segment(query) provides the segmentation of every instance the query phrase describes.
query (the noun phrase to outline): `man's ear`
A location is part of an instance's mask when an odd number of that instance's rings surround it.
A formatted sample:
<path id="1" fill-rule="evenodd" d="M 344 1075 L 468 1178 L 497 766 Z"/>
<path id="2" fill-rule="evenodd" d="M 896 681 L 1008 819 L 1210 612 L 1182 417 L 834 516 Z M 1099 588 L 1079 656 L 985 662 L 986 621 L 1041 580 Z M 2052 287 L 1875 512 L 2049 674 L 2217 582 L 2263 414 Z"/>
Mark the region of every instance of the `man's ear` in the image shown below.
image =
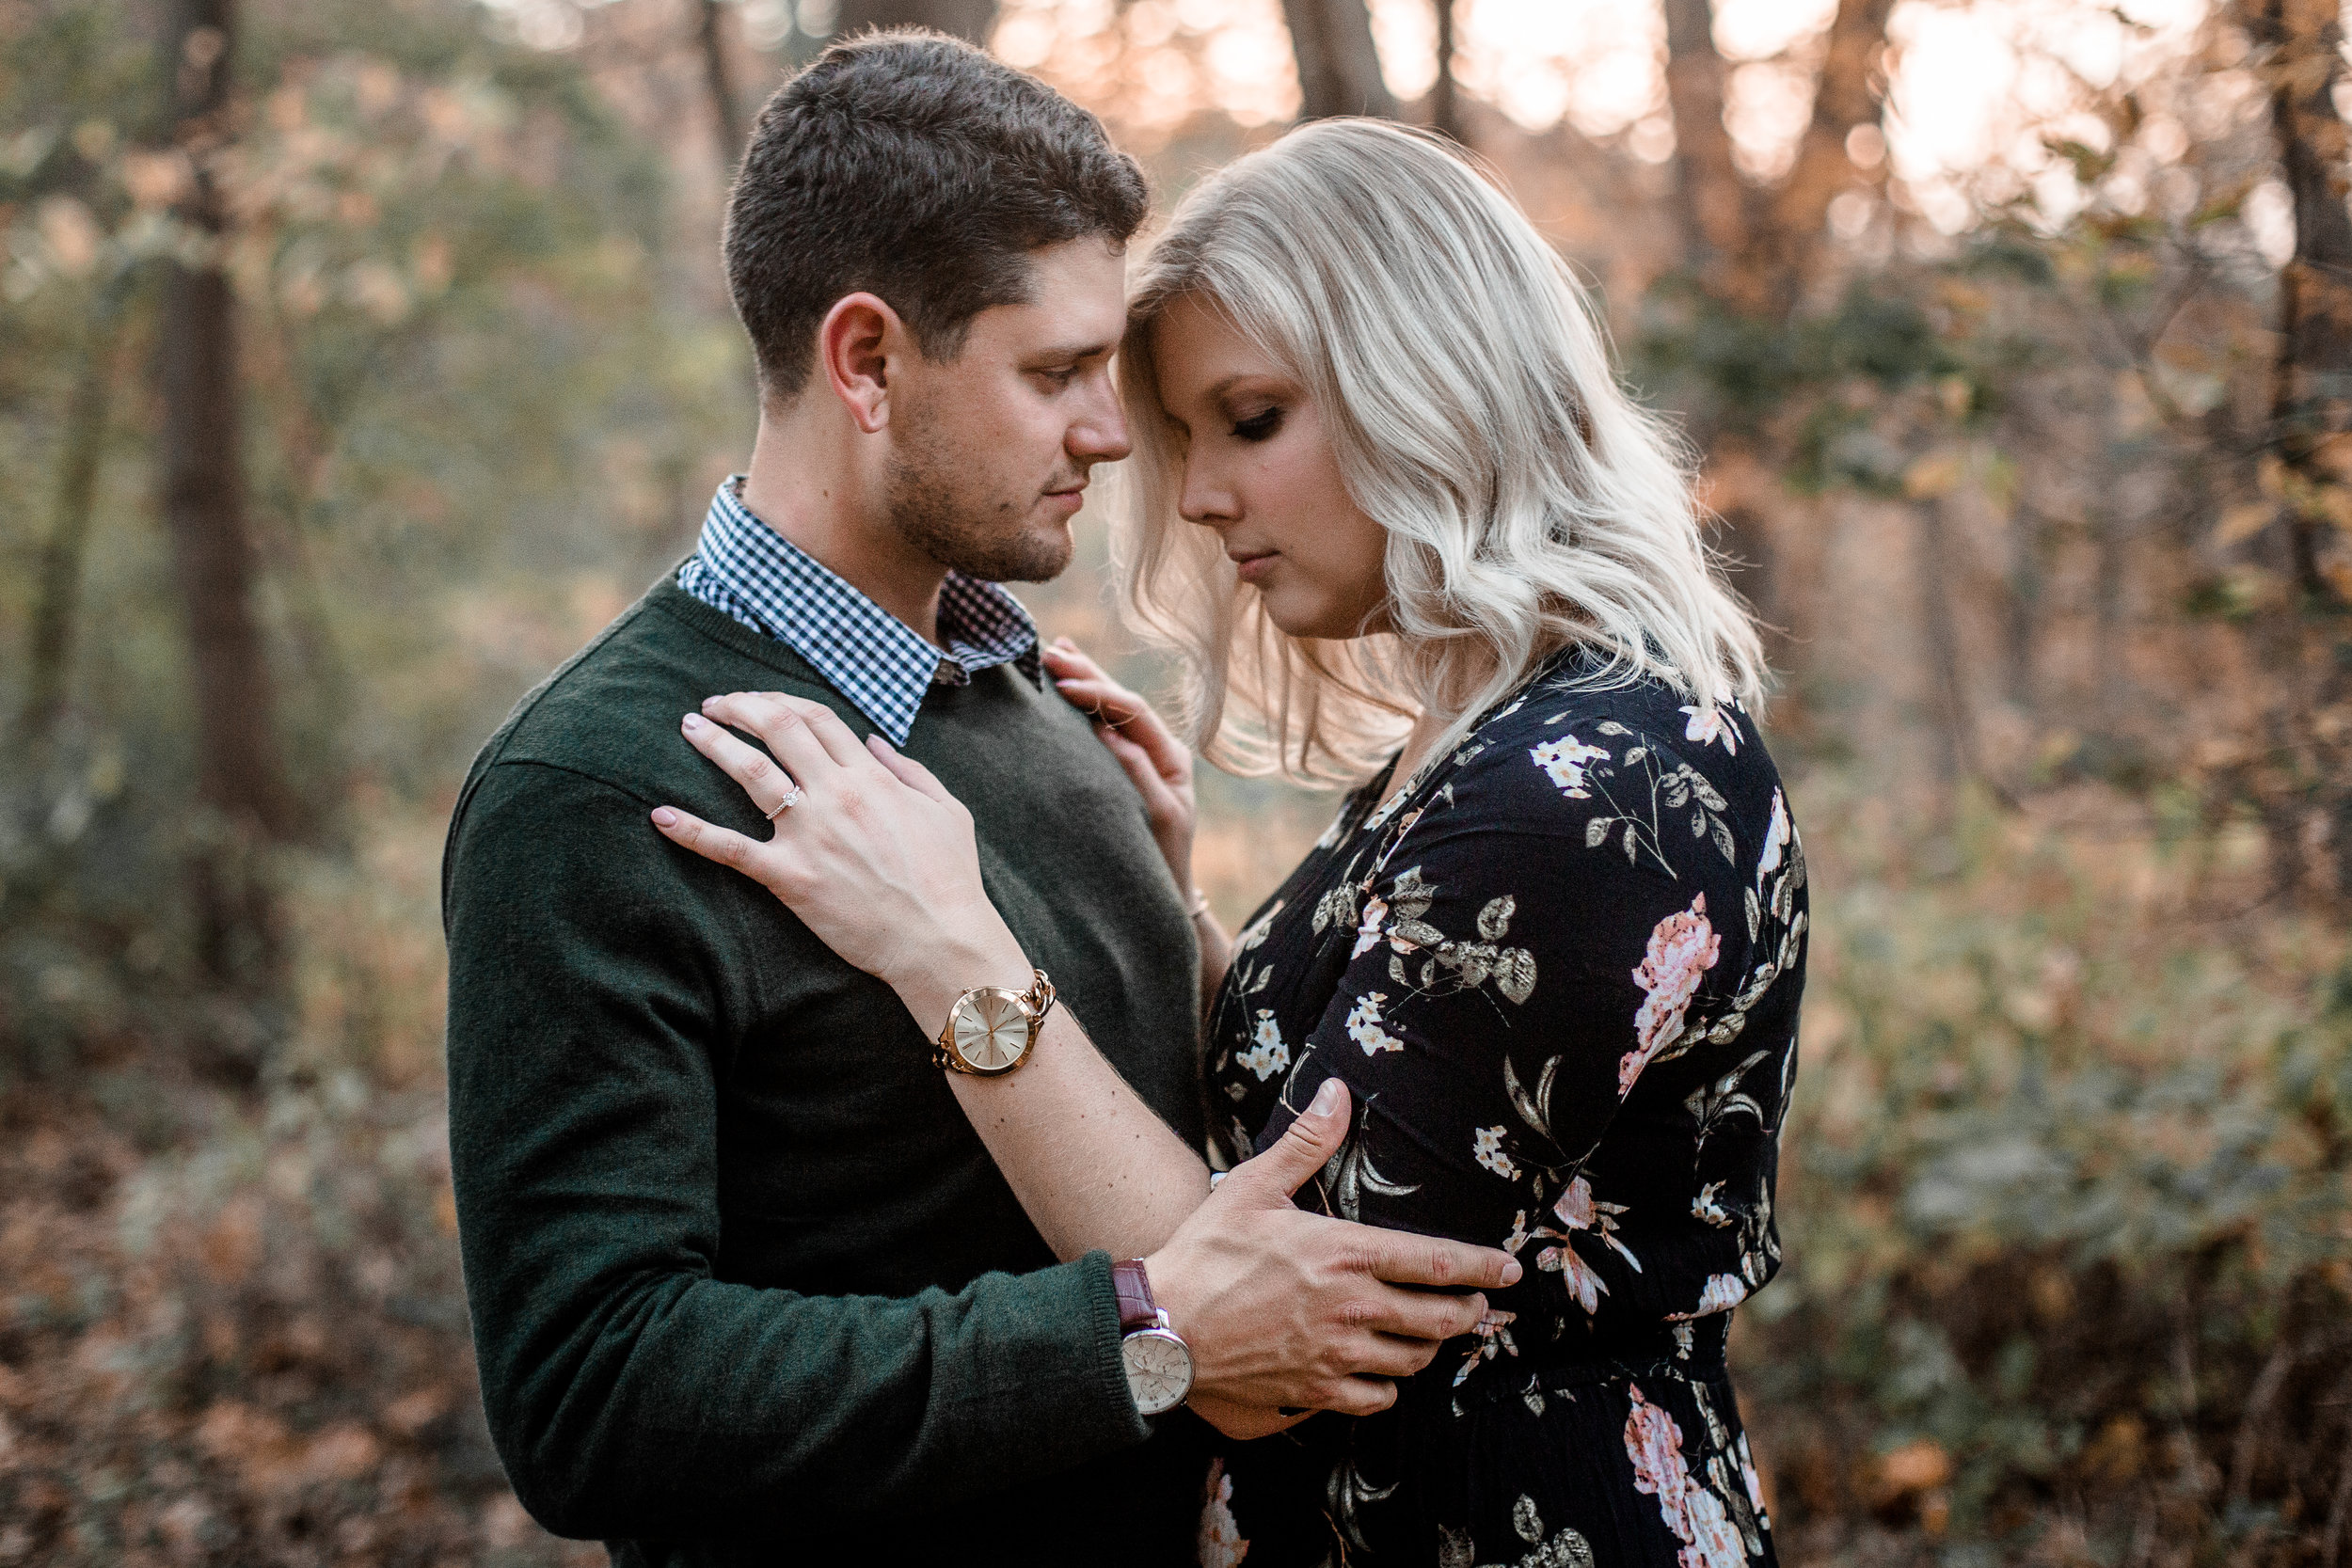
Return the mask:
<path id="1" fill-rule="evenodd" d="M 869 293 L 854 293 L 836 300 L 820 325 L 817 344 L 823 376 L 833 394 L 842 402 L 862 433 L 877 434 L 889 423 L 890 372 L 893 359 L 909 350 L 912 336 L 897 312 L 880 297 Z"/>

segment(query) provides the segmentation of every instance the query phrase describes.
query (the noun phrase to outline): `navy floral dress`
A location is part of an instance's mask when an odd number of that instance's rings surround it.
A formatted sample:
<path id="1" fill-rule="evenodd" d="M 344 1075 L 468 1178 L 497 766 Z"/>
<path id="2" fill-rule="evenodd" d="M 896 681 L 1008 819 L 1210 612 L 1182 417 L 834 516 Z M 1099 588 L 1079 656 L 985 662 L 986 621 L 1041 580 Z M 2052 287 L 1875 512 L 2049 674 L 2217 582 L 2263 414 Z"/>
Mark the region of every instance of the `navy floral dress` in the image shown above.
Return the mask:
<path id="1" fill-rule="evenodd" d="M 1377 810 L 1385 776 L 1354 795 L 1313 851 L 1245 928 L 1209 1025 L 1210 1097 L 1225 1151 L 1235 1163 L 1277 1140 L 1327 1076 L 1346 1082 L 1359 1109 L 1347 1144 L 1299 1199 L 1346 1219 L 1507 1248 L 1528 1267 L 1519 1285 L 1493 1294 L 1480 1333 L 1448 1346 L 1385 1413 L 1358 1420 L 1326 1414 L 1275 1437 L 1232 1446 L 1211 1473 L 1200 1543 L 1203 1568 L 1434 1564 L 1448 1568 L 1739 1568 L 1775 1562 L 1765 1508 L 1723 1360 L 1730 1311 L 1776 1272 L 1775 1146 L 1794 1075 L 1806 918 L 1804 861 L 1775 768 L 1745 713 L 1698 709 L 1656 679 L 1595 689 L 1588 656 L 1565 652 Z"/>

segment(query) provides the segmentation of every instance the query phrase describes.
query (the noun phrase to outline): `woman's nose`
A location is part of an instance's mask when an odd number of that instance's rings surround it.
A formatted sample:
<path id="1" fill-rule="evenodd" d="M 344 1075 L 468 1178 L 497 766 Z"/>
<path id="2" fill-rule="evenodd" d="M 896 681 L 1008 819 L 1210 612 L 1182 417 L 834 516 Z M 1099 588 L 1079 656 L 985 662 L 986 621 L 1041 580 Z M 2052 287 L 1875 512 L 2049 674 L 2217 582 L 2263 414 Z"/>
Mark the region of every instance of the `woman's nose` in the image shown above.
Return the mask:
<path id="1" fill-rule="evenodd" d="M 1239 505 L 1229 486 L 1222 483 L 1200 465 L 1187 460 L 1178 504 L 1179 515 L 1189 522 L 1215 529 L 1229 526 L 1239 518 Z"/>

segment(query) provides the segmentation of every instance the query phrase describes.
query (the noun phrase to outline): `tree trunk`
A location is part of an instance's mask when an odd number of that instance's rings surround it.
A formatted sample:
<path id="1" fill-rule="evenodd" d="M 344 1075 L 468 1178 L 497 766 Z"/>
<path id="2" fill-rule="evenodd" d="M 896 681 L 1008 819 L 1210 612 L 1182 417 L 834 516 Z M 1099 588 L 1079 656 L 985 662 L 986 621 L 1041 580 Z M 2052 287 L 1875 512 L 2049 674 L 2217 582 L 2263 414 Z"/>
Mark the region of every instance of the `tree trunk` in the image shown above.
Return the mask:
<path id="1" fill-rule="evenodd" d="M 268 879 L 254 847 L 291 836 L 297 816 L 275 737 L 272 681 L 252 604 L 253 555 L 245 514 L 235 296 L 216 255 L 165 263 L 158 329 L 162 507 L 189 637 L 198 759 L 197 795 L 213 820 L 199 819 L 198 848 L 189 868 L 201 961 L 215 981 L 258 999 L 277 989 L 282 952 Z M 227 136 L 233 0 L 172 0 L 163 39 L 172 139 L 190 158 L 197 176 L 177 214 L 199 238 L 216 242 L 227 225 L 224 205 L 207 165 Z M 242 1080 L 258 1067 L 259 1039 L 224 1058 Z"/>
<path id="2" fill-rule="evenodd" d="M 713 111 L 714 131 L 719 146 L 723 178 L 730 182 L 746 145 L 746 133 L 737 101 L 723 24 L 725 8 L 720 0 L 700 0 L 697 31 L 707 92 Z"/>
<path id="3" fill-rule="evenodd" d="M 1684 265 L 1718 295 L 1747 309 L 1762 302 L 1756 279 L 1741 276 L 1753 221 L 1747 189 L 1733 162 L 1731 139 L 1724 119 L 1727 68 L 1712 39 L 1710 0 L 1664 0 L 1668 52 L 1666 82 L 1677 144 L 1675 207 L 1682 236 Z"/>
<path id="4" fill-rule="evenodd" d="M 1892 0 L 1841 0 L 1832 23 L 1811 114 L 1789 175 L 1768 198 L 1749 185 L 1739 173 L 1724 115 L 1728 70 L 1713 41 L 1709 0 L 1663 0 L 1668 38 L 1667 90 L 1677 140 L 1676 208 L 1683 237 L 1685 264 L 1717 297 L 1743 311 L 1785 316 L 1799 306 L 1826 249 L 1823 234 L 1830 202 L 1852 184 L 1856 171 L 1845 145 L 1853 128 L 1881 119 L 1879 64 Z"/>
<path id="5" fill-rule="evenodd" d="M 2273 832 L 2274 881 L 2282 888 L 2302 881 L 2305 869 L 2320 871 L 2312 890 L 2340 901 L 2352 901 L 2352 746 L 2328 718 L 2352 719 L 2352 643 L 2343 623 L 2347 595 L 2328 564 L 2331 499 L 2340 503 L 2352 448 L 2352 214 L 2346 211 L 2348 130 L 2335 109 L 2334 91 L 2344 75 L 2343 29 L 2335 0 L 2251 0 L 2241 8 L 2249 31 L 2262 48 L 2279 160 L 2295 208 L 2296 249 L 2279 279 L 2280 322 L 2268 445 L 2296 480 L 2281 511 L 2275 559 L 2294 586 L 2289 602 L 2265 618 L 2265 662 L 2277 673 L 2281 693 L 2272 720 L 2283 749 L 2300 753 L 2302 779 L 2287 781 L 2296 823 Z M 2298 824 L 2307 813 L 2326 823 L 2331 866 L 2310 867 Z"/>
<path id="6" fill-rule="evenodd" d="M 869 28 L 914 25 L 930 27 L 985 45 L 998 8 L 996 0 L 841 0 L 834 37 L 840 40 Z"/>
<path id="7" fill-rule="evenodd" d="M 1923 500 L 1913 509 L 1918 528 L 1915 568 L 1920 606 L 1920 626 L 1934 714 L 1934 754 L 1941 782 L 1949 789 L 1978 773 L 1976 726 L 1952 598 L 1954 579 L 1946 510 L 1955 503 L 1951 496 Z"/>
<path id="8" fill-rule="evenodd" d="M 2332 93 L 2343 73 L 2343 31 L 2332 0 L 2262 0 L 2248 20 L 2256 38 L 2271 51 L 2266 72 L 2271 90 L 2272 120 L 2282 171 L 2294 203 L 2296 251 L 2280 278 L 2280 352 L 2274 382 L 2273 434 L 2282 457 L 2314 484 L 2332 484 L 2340 468 L 2322 460 L 2322 451 L 2352 432 L 2352 215 L 2346 210 L 2346 128 L 2335 109 Z M 2323 603 L 2340 598 L 2319 567 L 2320 530 L 2327 524 L 2309 508 L 2289 509 L 2290 560 L 2302 593 Z"/>
<path id="9" fill-rule="evenodd" d="M 1841 0 L 1830 30 L 1810 119 L 1788 177 L 1774 195 L 1763 237 L 1771 248 L 1769 291 L 1775 307 L 1784 311 L 1796 308 L 1820 263 L 1830 203 L 1853 184 L 1857 171 L 1846 147 L 1854 127 L 1877 124 L 1881 118 L 1881 56 L 1893 0 Z"/>
<path id="10" fill-rule="evenodd" d="M 1374 40 L 1366 0 L 1283 0 L 1283 11 L 1292 40 L 1301 94 L 1300 121 L 1353 114 L 1395 119 L 1398 107 L 1383 78 Z"/>
<path id="11" fill-rule="evenodd" d="M 1429 100 L 1432 128 L 1458 143 L 1463 140 L 1457 87 L 1453 74 L 1456 50 L 1455 21 L 1456 0 L 1434 0 L 1436 26 L 1435 76 Z"/>
<path id="12" fill-rule="evenodd" d="M 2009 521 L 2009 571 L 2003 612 L 2004 628 L 2003 673 L 2007 700 L 2021 713 L 2030 716 L 2038 714 L 2038 675 L 2037 663 L 2043 594 L 2045 529 L 2041 514 L 2022 500 L 2014 504 Z"/>
<path id="13" fill-rule="evenodd" d="M 21 722 L 24 741 L 38 753 L 46 744 L 64 711 L 78 611 L 83 563 L 93 509 L 95 485 L 104 443 L 123 306 L 132 276 L 126 270 L 108 281 L 101 290 L 89 326 L 89 341 L 68 412 L 61 451 L 51 532 L 40 556 L 34 621 L 27 659 L 27 688 Z"/>
<path id="14" fill-rule="evenodd" d="M 232 821 L 276 838 L 292 831 L 294 814 L 272 729 L 273 689 L 251 601 L 253 573 L 241 465 L 236 300 L 216 256 L 193 263 L 177 259 L 166 262 L 159 325 L 163 507 L 190 641 L 198 741 L 199 798 Z M 224 207 L 208 167 L 211 153 L 226 139 L 232 0 L 173 0 L 166 43 L 174 137 L 197 167 L 195 186 L 177 215 L 200 234 L 217 239 L 225 228 Z"/>

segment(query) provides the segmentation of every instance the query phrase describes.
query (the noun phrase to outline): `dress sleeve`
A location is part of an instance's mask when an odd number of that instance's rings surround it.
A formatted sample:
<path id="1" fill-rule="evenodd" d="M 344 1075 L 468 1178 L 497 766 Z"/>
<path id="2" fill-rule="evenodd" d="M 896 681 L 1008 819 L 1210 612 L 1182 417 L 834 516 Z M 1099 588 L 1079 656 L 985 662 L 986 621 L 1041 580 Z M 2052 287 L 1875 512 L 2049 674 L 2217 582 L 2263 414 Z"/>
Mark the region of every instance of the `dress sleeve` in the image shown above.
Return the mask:
<path id="1" fill-rule="evenodd" d="M 787 1519 L 842 1519 L 894 1509 L 940 1507 L 1140 1442 L 1148 1433 L 1126 1390 L 1106 1256 L 902 1299 L 815 1296 L 719 1279 L 719 1096 L 730 1040 L 748 1013 L 735 889 L 650 831 L 644 803 L 616 788 L 549 766 L 495 765 L 460 811 L 445 869 L 445 916 L 451 958 L 448 1043 L 452 1156 L 465 1275 L 490 1429 L 518 1496 L 541 1522 L 563 1536 L 759 1536 Z"/>
<path id="2" fill-rule="evenodd" d="M 1606 1134 L 1623 1136 L 1630 1120 L 1648 1119 L 1661 1137 L 1681 1138 L 1682 1089 L 1633 1096 L 1636 1084 L 1697 1043 L 1708 992 L 1726 992 L 1746 948 L 1738 926 L 1744 897 L 1715 787 L 1679 759 L 1616 724 L 1498 743 L 1362 853 L 1368 866 L 1325 898 L 1323 942 L 1349 943 L 1339 985 L 1296 1062 L 1259 1148 L 1277 1140 L 1327 1076 L 1345 1081 L 1359 1108 L 1348 1142 L 1319 1180 L 1323 1207 L 1343 1217 L 1518 1251 L 1541 1243 L 1534 1266 L 1561 1274 L 1592 1311 L 1587 1259 L 1623 1252 L 1612 1204 L 1596 1206 L 1581 1174 Z"/>

